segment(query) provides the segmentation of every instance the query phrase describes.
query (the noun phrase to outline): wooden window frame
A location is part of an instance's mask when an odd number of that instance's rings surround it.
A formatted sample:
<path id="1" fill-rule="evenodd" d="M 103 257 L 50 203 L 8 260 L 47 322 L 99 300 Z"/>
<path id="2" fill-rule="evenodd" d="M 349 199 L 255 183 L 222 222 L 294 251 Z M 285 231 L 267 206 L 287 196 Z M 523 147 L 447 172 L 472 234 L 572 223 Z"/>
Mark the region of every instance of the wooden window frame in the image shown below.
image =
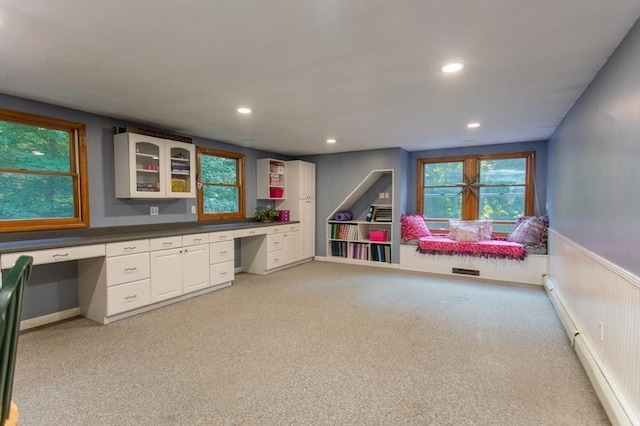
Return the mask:
<path id="1" fill-rule="evenodd" d="M 74 218 L 69 218 L 17 219 L 0 221 L 0 232 L 34 231 L 90 227 L 87 154 L 86 139 L 86 128 L 84 124 L 0 108 L 0 120 L 57 130 L 69 132 L 71 139 L 70 161 L 71 167 L 70 173 L 64 173 L 73 177 L 74 199 Z M 12 169 L 0 169 L 0 173 L 49 174 L 54 175 L 57 173 L 50 173 L 35 171 Z"/>
<path id="2" fill-rule="evenodd" d="M 244 154 L 202 147 L 197 147 L 197 192 L 198 214 L 198 219 L 202 221 L 223 220 L 245 218 L 246 209 L 245 190 L 245 158 Z M 201 172 L 201 164 L 200 160 L 202 155 L 222 157 L 234 159 L 237 161 L 238 169 L 238 184 L 229 186 L 238 187 L 239 200 L 239 211 L 232 213 L 225 213 L 205 214 L 203 210 L 204 206 L 203 189 L 204 186 L 200 180 Z"/>
<path id="3" fill-rule="evenodd" d="M 424 216 L 423 208 L 424 180 L 424 166 L 427 164 L 453 162 L 463 162 L 463 174 L 465 178 L 470 179 L 479 176 L 479 162 L 485 160 L 496 160 L 522 158 L 526 159 L 525 198 L 524 214 L 528 216 L 534 214 L 535 186 L 535 155 L 534 151 L 526 151 L 521 152 L 459 156 L 417 159 L 417 207 L 416 211 Z M 474 220 L 478 218 L 478 197 L 472 194 L 466 200 L 463 196 L 461 218 L 463 220 Z M 447 223 L 449 219 L 424 218 L 430 222 L 438 222 Z M 499 221 L 497 220 L 493 223 L 500 224 L 506 224 L 515 223 L 512 221 Z M 507 233 L 493 232 L 498 236 Z M 437 231 L 445 231 L 445 228 L 438 228 Z"/>

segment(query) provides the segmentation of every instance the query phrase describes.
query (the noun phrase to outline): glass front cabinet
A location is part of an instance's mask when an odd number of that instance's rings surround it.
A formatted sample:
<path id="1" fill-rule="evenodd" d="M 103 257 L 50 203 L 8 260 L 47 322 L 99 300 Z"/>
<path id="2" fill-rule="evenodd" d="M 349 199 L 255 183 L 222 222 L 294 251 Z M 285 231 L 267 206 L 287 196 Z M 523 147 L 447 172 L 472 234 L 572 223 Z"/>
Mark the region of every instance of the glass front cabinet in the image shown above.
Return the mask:
<path id="1" fill-rule="evenodd" d="M 132 133 L 123 133 L 114 135 L 114 152 L 115 190 L 117 198 L 195 198 L 195 146 L 192 144 Z"/>

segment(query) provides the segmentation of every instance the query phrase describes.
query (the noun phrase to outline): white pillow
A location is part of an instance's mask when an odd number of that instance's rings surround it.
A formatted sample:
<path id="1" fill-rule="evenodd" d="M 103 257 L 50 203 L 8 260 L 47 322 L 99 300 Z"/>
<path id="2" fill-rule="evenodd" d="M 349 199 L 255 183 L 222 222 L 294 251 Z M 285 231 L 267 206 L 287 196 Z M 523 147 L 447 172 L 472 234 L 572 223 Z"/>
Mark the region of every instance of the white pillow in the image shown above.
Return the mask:
<path id="1" fill-rule="evenodd" d="M 475 242 L 479 241 L 479 235 L 481 230 L 481 226 L 476 226 L 468 225 L 470 226 L 462 225 L 458 225 L 456 233 L 455 241 L 462 242 Z"/>

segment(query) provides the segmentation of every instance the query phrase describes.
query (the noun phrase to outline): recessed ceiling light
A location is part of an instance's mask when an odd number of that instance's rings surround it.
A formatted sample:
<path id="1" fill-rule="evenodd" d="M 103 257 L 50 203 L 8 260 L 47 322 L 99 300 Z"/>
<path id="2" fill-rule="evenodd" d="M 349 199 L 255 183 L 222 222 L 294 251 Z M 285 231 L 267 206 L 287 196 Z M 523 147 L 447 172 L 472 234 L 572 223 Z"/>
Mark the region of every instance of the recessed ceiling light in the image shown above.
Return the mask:
<path id="1" fill-rule="evenodd" d="M 34 151 L 36 150 L 32 151 L 32 153 L 33 155 L 42 156 L 45 154 L 39 151 Z"/>
<path id="2" fill-rule="evenodd" d="M 328 139 L 326 142 L 330 144 L 336 143 L 336 140 L 334 139 Z"/>
<path id="3" fill-rule="evenodd" d="M 251 109 L 244 107 L 240 107 L 242 108 L 238 108 L 237 111 L 242 114 L 247 114 L 251 113 Z"/>
<path id="4" fill-rule="evenodd" d="M 480 123 L 476 122 L 470 122 L 472 123 L 468 123 L 467 126 L 469 128 L 476 128 L 480 127 Z"/>
<path id="5" fill-rule="evenodd" d="M 459 71 L 463 69 L 464 65 L 461 63 L 451 63 L 446 65 L 441 68 L 441 71 L 447 73 L 451 73 Z"/>

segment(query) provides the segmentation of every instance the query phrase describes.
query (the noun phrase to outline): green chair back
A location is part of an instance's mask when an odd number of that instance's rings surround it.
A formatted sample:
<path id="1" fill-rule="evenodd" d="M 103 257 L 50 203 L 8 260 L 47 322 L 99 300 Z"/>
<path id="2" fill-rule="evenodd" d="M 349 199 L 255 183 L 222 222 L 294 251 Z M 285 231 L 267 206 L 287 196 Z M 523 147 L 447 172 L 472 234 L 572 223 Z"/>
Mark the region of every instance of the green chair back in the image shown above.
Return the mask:
<path id="1" fill-rule="evenodd" d="M 10 408 L 17 347 L 24 289 L 29 279 L 32 268 L 33 258 L 28 256 L 20 256 L 3 281 L 0 290 L 0 396 L 1 405 L 0 425 L 4 426 L 9 413 Z"/>

